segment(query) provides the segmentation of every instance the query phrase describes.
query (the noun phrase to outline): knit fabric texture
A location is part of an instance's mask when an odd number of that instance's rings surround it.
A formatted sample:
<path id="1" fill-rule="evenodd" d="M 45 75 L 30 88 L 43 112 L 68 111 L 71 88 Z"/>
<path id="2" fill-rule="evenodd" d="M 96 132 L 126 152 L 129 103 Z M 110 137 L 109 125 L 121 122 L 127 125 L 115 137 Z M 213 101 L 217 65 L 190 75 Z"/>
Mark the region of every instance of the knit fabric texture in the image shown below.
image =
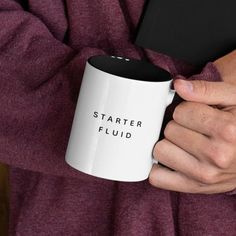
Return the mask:
<path id="1" fill-rule="evenodd" d="M 211 62 L 196 73 L 196 69 L 192 66 L 169 57 L 134 45 L 135 34 L 145 1 L 141 0 L 49 0 L 45 1 L 31 0 L 0 0 L 0 114 L 0 161 L 10 165 L 10 223 L 9 235 L 26 236 L 58 236 L 99 235 L 144 236 L 155 235 L 172 236 L 176 235 L 209 236 L 236 236 L 236 197 L 235 192 L 209 195 L 181 193 L 159 189 L 151 186 L 147 180 L 134 183 L 116 182 L 93 177 L 75 170 L 65 163 L 65 153 L 86 60 L 92 55 L 115 55 L 139 59 L 143 58 L 171 72 L 173 76 L 180 74 L 187 78 L 217 81 L 221 80 L 219 73 Z M 164 126 L 172 117 L 172 112 L 179 101 L 170 106 L 166 111 Z"/>

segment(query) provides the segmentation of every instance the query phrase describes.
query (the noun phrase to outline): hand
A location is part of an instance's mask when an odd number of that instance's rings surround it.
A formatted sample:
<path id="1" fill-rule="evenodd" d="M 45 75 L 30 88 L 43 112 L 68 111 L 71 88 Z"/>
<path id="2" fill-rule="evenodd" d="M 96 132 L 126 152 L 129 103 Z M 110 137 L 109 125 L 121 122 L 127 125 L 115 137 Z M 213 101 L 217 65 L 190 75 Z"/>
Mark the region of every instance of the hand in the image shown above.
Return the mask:
<path id="1" fill-rule="evenodd" d="M 236 50 L 235 50 L 230 53 L 216 60 L 214 63 L 220 73 L 221 76 L 225 82 L 236 84 Z"/>
<path id="2" fill-rule="evenodd" d="M 157 164 L 153 165 L 149 178 L 150 183 L 154 186 L 169 190 L 192 193 L 200 193 L 209 194 L 227 192 L 236 188 L 236 85 L 230 82 L 185 81 L 180 79 L 174 81 L 174 86 L 178 94 L 186 101 L 177 106 L 173 115 L 173 120 L 168 123 L 164 131 L 165 139 L 157 143 L 153 150 L 153 155 L 155 159 L 169 168 Z"/>

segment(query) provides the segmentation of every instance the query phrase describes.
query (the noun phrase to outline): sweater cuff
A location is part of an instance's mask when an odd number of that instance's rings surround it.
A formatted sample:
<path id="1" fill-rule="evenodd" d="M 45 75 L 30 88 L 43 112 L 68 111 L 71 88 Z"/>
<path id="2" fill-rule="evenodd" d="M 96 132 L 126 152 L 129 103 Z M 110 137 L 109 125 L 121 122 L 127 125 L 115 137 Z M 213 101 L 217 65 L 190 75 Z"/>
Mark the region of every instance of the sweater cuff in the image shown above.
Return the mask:
<path id="1" fill-rule="evenodd" d="M 194 75 L 190 76 L 191 80 L 201 80 L 210 81 L 214 82 L 212 81 L 218 82 L 222 81 L 222 78 L 218 70 L 215 65 L 211 62 L 208 62 L 205 66 L 201 72 L 201 73 Z"/>

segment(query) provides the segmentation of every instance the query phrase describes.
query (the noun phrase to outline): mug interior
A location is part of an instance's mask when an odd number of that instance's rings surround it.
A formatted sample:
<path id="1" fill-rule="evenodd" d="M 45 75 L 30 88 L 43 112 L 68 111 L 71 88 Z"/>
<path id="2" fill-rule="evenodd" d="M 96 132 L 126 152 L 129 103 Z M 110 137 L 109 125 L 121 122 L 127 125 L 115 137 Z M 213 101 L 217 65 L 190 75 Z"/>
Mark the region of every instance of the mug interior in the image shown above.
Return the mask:
<path id="1" fill-rule="evenodd" d="M 159 82 L 163 82 L 172 80 L 172 77 L 170 73 L 163 69 L 144 60 L 140 60 L 120 57 L 116 56 L 99 55 L 97 56 L 93 56 L 88 59 L 88 63 L 97 69 L 117 76 L 129 79 L 137 80 L 142 81 Z"/>

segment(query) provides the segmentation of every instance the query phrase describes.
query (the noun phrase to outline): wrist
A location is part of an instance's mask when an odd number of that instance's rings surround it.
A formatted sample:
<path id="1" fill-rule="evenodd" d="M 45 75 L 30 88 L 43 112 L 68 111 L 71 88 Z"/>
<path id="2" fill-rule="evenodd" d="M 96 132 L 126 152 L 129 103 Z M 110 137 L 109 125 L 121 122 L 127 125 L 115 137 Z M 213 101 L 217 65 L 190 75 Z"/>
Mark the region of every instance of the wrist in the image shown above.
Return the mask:
<path id="1" fill-rule="evenodd" d="M 219 73 L 222 78 L 223 81 L 226 82 L 236 84 L 236 50 L 235 50 L 230 53 L 220 58 L 213 62 L 214 67 L 215 66 Z"/>

